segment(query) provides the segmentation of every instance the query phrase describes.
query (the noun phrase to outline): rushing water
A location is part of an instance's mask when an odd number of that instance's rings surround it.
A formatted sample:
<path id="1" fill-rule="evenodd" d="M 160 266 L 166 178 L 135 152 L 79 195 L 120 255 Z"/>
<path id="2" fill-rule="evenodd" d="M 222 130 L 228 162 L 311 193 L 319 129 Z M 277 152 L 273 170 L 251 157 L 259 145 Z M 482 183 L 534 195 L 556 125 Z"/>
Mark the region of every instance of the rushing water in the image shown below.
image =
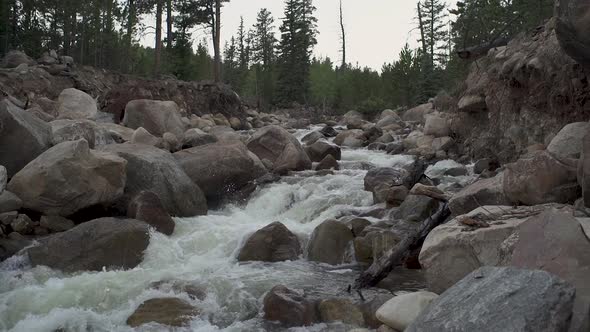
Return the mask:
<path id="1" fill-rule="evenodd" d="M 339 216 L 351 210 L 361 211 L 372 205 L 371 193 L 363 191 L 363 179 L 366 173 L 366 162 L 376 166 L 401 166 L 411 161 L 411 157 L 387 155 L 383 153 L 364 150 L 343 150 L 342 170 L 326 176 L 310 176 L 310 172 L 283 178 L 280 182 L 271 184 L 257 190 L 245 206 L 229 206 L 201 217 L 176 219 L 176 228 L 172 237 L 153 232 L 143 263 L 134 269 L 126 271 L 109 271 L 66 274 L 43 267 L 31 268 L 24 257 L 14 257 L 0 265 L 0 331 L 11 331 L 132 331 L 125 324 L 126 319 L 144 300 L 157 297 L 175 296 L 184 299 L 201 309 L 202 314 L 194 319 L 186 331 L 264 331 L 281 329 L 261 319 L 262 298 L 269 289 L 278 284 L 302 290 L 309 294 L 322 297 L 347 296 L 346 288 L 358 274 L 356 266 L 352 265 L 335 267 L 301 260 L 271 264 L 258 262 L 241 264 L 236 261 L 237 252 L 248 235 L 274 221 L 281 221 L 305 243 L 316 226 L 326 219 Z M 189 281 L 206 289 L 207 297 L 203 300 L 191 299 L 186 293 L 153 289 L 148 286 L 154 282 L 171 279 Z M 345 330 L 344 326 L 320 324 L 302 331 Z M 164 326 L 144 325 L 140 331 L 161 331 Z M 306 132 L 301 132 L 296 136 L 301 137 Z"/>

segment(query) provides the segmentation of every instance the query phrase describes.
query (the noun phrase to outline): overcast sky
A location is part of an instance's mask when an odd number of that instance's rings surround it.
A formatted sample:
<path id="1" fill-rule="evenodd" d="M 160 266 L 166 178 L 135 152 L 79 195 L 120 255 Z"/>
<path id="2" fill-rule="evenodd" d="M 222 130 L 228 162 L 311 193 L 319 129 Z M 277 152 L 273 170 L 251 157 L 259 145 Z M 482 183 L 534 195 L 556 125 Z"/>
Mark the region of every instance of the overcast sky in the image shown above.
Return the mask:
<path id="1" fill-rule="evenodd" d="M 407 41 L 415 47 L 416 5 L 417 0 L 343 0 L 343 7 L 345 27 L 347 34 L 347 62 L 380 70 L 382 65 L 395 59 Z M 283 16 L 284 0 L 232 0 L 224 5 L 222 16 L 222 45 L 235 34 L 239 26 L 240 16 L 244 17 L 246 27 L 250 28 L 255 22 L 257 12 L 262 8 L 266 8 L 273 14 L 278 38 L 278 27 Z M 328 56 L 335 62 L 339 62 L 341 58 L 339 51 L 340 43 L 340 30 L 338 18 L 338 12 L 339 0 L 315 0 L 314 4 L 317 8 L 316 15 L 318 22 L 318 43 L 315 48 L 316 56 Z M 203 31 L 195 33 L 195 39 L 201 39 L 209 36 Z M 152 35 L 141 40 L 147 45 L 153 45 Z M 449 4 L 454 4 L 457 0 L 448 0 Z"/>

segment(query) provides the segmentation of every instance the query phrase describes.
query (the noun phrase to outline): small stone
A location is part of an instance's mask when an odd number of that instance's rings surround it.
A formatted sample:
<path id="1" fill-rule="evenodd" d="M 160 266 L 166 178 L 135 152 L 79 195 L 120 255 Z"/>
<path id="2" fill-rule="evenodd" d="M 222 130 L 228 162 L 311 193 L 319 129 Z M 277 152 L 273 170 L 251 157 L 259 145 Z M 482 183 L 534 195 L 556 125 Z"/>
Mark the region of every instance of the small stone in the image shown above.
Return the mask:
<path id="1" fill-rule="evenodd" d="M 28 235 L 33 233 L 34 229 L 33 227 L 33 223 L 29 217 L 28 216 L 20 213 L 10 225 L 14 231 L 24 235 Z"/>

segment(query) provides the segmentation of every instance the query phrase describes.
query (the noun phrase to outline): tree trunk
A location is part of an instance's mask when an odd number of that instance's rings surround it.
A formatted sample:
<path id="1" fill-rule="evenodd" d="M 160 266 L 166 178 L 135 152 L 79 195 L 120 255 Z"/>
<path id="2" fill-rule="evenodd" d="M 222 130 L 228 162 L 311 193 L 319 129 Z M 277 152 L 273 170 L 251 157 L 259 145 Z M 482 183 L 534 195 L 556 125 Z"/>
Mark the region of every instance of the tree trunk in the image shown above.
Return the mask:
<path id="1" fill-rule="evenodd" d="M 167 45 L 166 43 L 167 50 L 171 50 L 173 43 L 173 35 L 172 31 L 173 27 L 172 6 L 172 0 L 167 0 L 167 20 L 166 18 L 167 26 Z"/>
<path id="2" fill-rule="evenodd" d="M 427 55 L 427 46 L 425 38 L 425 33 L 423 19 L 420 3 L 418 1 L 417 5 L 417 9 L 419 24 L 419 28 L 420 30 L 422 47 L 423 55 Z"/>
<path id="3" fill-rule="evenodd" d="M 126 30 L 127 28 L 126 43 L 126 58 L 124 62 L 125 66 L 124 72 L 131 72 L 131 53 L 133 36 L 133 32 L 135 24 L 134 20 L 136 13 L 135 4 L 135 0 L 128 0 L 128 14 L 127 25 Z"/>
<path id="4" fill-rule="evenodd" d="M 435 22 L 436 16 L 434 8 L 434 0 L 430 0 L 431 9 L 430 26 L 430 60 L 431 68 L 433 71 L 435 67 L 434 65 L 435 61 L 434 56 L 435 58 L 435 42 L 436 44 L 435 35 Z"/>
<path id="5" fill-rule="evenodd" d="M 162 27 L 163 5 L 162 0 L 158 0 L 156 6 L 156 26 L 155 49 L 155 56 L 154 73 L 154 77 L 158 77 L 160 75 L 162 44 Z"/>
<path id="6" fill-rule="evenodd" d="M 438 212 L 423 222 L 420 228 L 414 233 L 409 235 L 395 247 L 391 249 L 375 262 L 355 280 L 354 289 L 360 289 L 375 286 L 391 272 L 395 266 L 401 263 L 405 260 L 412 250 L 417 249 L 421 247 L 427 235 L 437 226 L 443 223 L 451 214 L 447 203 L 443 203 Z"/>
<path id="7" fill-rule="evenodd" d="M 214 46 L 214 78 L 215 82 L 221 82 L 221 68 L 220 45 L 220 35 L 221 25 L 220 21 L 221 13 L 221 0 L 215 0 L 215 15 L 213 32 Z"/>
<path id="8" fill-rule="evenodd" d="M 343 19 L 342 0 L 340 0 L 340 5 L 339 18 L 341 31 L 342 43 L 342 50 L 341 48 L 342 56 L 342 62 L 341 67 L 344 68 L 346 67 L 346 37 Z"/>

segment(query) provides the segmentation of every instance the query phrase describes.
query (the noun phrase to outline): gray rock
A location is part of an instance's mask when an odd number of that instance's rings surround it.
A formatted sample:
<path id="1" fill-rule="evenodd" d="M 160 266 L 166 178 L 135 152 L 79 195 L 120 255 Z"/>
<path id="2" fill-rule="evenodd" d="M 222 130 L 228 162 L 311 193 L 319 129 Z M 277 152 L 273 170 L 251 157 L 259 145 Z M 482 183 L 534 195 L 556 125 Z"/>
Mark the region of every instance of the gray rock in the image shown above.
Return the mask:
<path id="1" fill-rule="evenodd" d="M 263 305 L 264 318 L 269 321 L 276 321 L 287 327 L 305 326 L 309 326 L 319 322 L 319 314 L 316 303 L 308 299 L 301 293 L 281 285 L 272 288 L 264 298 Z"/>
<path id="2" fill-rule="evenodd" d="M 480 174 L 484 172 L 485 170 L 489 170 L 490 168 L 491 163 L 491 159 L 487 158 L 483 158 L 476 161 L 474 165 L 474 173 L 476 174 Z"/>
<path id="3" fill-rule="evenodd" d="M 458 105 L 458 109 L 460 112 L 471 113 L 475 113 L 484 112 L 488 109 L 486 101 L 485 96 L 477 95 L 465 95 L 459 100 Z"/>
<path id="4" fill-rule="evenodd" d="M 490 205 L 509 205 L 510 201 L 504 192 L 503 175 L 501 174 L 492 178 L 480 180 L 464 188 L 457 193 L 453 195 L 449 202 L 449 207 L 454 216 L 458 216 L 469 212 L 481 206 Z"/>
<path id="5" fill-rule="evenodd" d="M 24 235 L 28 235 L 32 234 L 34 229 L 34 225 L 30 218 L 26 215 L 22 214 L 19 214 L 12 222 L 11 224 L 10 224 L 14 232 L 20 233 L 20 234 Z"/>
<path id="6" fill-rule="evenodd" d="M 578 122 L 574 123 L 571 123 L 562 128 L 558 133 L 551 141 L 547 148 L 548 152 L 559 158 L 579 158 L 582 151 L 583 138 L 590 129 L 590 124 L 587 122 Z"/>
<path id="7" fill-rule="evenodd" d="M 339 134 L 338 133 L 333 127 L 334 126 L 327 125 L 321 129 L 320 132 L 322 134 L 326 137 L 335 137 Z"/>
<path id="8" fill-rule="evenodd" d="M 301 247 L 298 238 L 280 222 L 274 222 L 259 230 L 250 236 L 243 247 L 242 247 L 238 256 L 238 261 L 257 261 L 274 262 L 290 260 L 297 260 L 301 252 Z"/>
<path id="9" fill-rule="evenodd" d="M 109 269 L 132 269 L 142 262 L 144 250 L 149 246 L 149 232 L 148 225 L 141 221 L 129 219 L 101 218 L 84 223 L 65 232 L 55 234 L 50 237 L 40 240 L 38 245 L 27 250 L 28 255 L 33 266 L 43 265 L 66 272 L 91 271 L 100 271 L 105 267 Z"/>
<path id="10" fill-rule="evenodd" d="M 322 139 L 326 138 L 325 137 L 321 132 L 317 131 L 314 131 L 304 136 L 301 140 L 304 144 L 309 145 L 313 144 L 319 140 Z"/>
<path id="11" fill-rule="evenodd" d="M 543 271 L 535 271 L 504 267 L 483 267 L 467 276 L 432 302 L 406 330 L 407 332 L 450 331 L 483 331 L 529 332 L 544 331 L 565 332 L 570 324 L 575 291 L 573 287 L 561 279 Z"/>
<path id="12" fill-rule="evenodd" d="M 316 141 L 316 142 L 306 147 L 305 150 L 312 162 L 319 162 L 323 160 L 327 155 L 331 155 L 337 160 L 341 159 L 341 148 L 325 141 Z"/>
<path id="13" fill-rule="evenodd" d="M 375 192 L 377 186 L 381 185 L 385 185 L 390 187 L 394 186 L 405 185 L 409 185 L 410 173 L 404 169 L 387 167 L 385 168 L 374 168 L 369 171 L 366 175 L 364 179 L 364 188 L 366 191 Z"/>
<path id="14" fill-rule="evenodd" d="M 142 303 L 126 321 L 127 325 L 134 327 L 138 327 L 144 324 L 155 323 L 172 327 L 180 327 L 188 325 L 192 319 L 200 313 L 200 310 L 182 299 L 170 297 L 172 298 L 156 298 L 148 300 Z"/>
<path id="15" fill-rule="evenodd" d="M 24 64 L 32 66 L 37 63 L 31 58 L 23 52 L 14 50 L 7 52 L 2 62 L 2 68 L 16 68 L 20 65 Z"/>
<path id="16" fill-rule="evenodd" d="M 95 134 L 94 125 L 88 121 L 80 120 L 56 120 L 49 123 L 52 130 L 52 140 L 53 146 L 63 142 L 72 141 L 76 141 L 81 139 L 85 139 L 92 150 L 95 146 L 96 139 Z"/>
<path id="17" fill-rule="evenodd" d="M 432 113 L 434 110 L 433 104 L 431 103 L 426 103 L 428 104 L 423 104 L 416 107 L 408 110 L 402 115 L 402 119 L 405 121 L 409 121 L 418 122 L 424 123 L 426 114 Z"/>
<path id="18" fill-rule="evenodd" d="M 91 96 L 82 91 L 72 88 L 62 90 L 58 98 L 57 113 L 58 111 L 58 119 L 96 119 L 98 110 L 96 102 Z"/>
<path id="19" fill-rule="evenodd" d="M 188 149 L 199 146 L 203 145 L 217 142 L 217 138 L 210 134 L 206 133 L 199 129 L 190 129 L 185 132 L 183 137 L 182 144 L 182 149 Z"/>
<path id="20" fill-rule="evenodd" d="M 68 216 L 82 209 L 98 205 L 108 205 L 113 203 L 122 196 L 126 181 L 125 173 L 127 161 L 112 154 L 90 150 L 88 144 L 85 140 L 61 143 L 47 150 L 15 175 L 8 184 L 8 189 L 22 199 L 25 208 L 48 215 L 55 215 Z"/>
<path id="21" fill-rule="evenodd" d="M 126 208 L 131 199 L 141 191 L 151 191 L 158 196 L 167 212 L 172 216 L 187 217 L 207 214 L 207 202 L 202 190 L 191 179 L 177 162 L 171 153 L 148 145 L 130 144 L 114 144 L 103 147 L 104 151 L 112 152 L 128 161 L 127 172 L 127 178 L 123 207 Z"/>
<path id="22" fill-rule="evenodd" d="M 315 169 L 316 171 L 323 170 L 331 170 L 329 169 L 338 170 L 340 168 L 337 160 L 330 154 L 329 154 L 321 160 L 317 165 Z"/>
<path id="23" fill-rule="evenodd" d="M 156 147 L 161 147 L 162 145 L 162 139 L 154 136 L 145 129 L 143 127 L 139 127 L 134 131 L 130 141 L 129 142 L 133 144 L 137 144 L 148 145 Z"/>
<path id="24" fill-rule="evenodd" d="M 588 313 L 590 309 L 590 285 L 588 277 L 590 272 L 590 242 L 586 237 L 578 221 L 569 214 L 553 210 L 549 210 L 529 219 L 520 226 L 518 234 L 518 240 L 514 247 L 510 264 L 517 267 L 532 269 L 541 269 L 560 277 L 576 287 L 576 301 L 574 309 L 573 326 L 575 331 L 582 331 L 590 329 Z"/>
<path id="25" fill-rule="evenodd" d="M 362 311 L 348 299 L 327 299 L 319 302 L 318 308 L 320 313 L 320 317 L 323 322 L 342 322 L 342 323 L 354 326 L 364 326 L 365 322 Z"/>
<path id="26" fill-rule="evenodd" d="M 127 209 L 127 217 L 145 222 L 156 229 L 157 231 L 170 236 L 174 231 L 175 227 L 175 222 L 166 211 L 161 202 L 159 197 L 155 193 L 148 191 L 142 191 L 136 195 L 130 203 Z"/>
<path id="27" fill-rule="evenodd" d="M 353 235 L 350 229 L 343 223 L 333 220 L 326 220 L 315 228 L 311 236 L 308 246 L 308 260 L 315 261 L 336 265 L 343 263 L 345 257 L 346 249 L 353 238 Z"/>
<path id="28" fill-rule="evenodd" d="M 48 124 L 29 113 L 20 109 L 9 102 L 5 100 L 0 102 L 0 164 L 6 167 L 9 177 L 13 176 L 30 162 L 51 146 L 51 129 Z"/>
<path id="29" fill-rule="evenodd" d="M 411 324 L 430 303 L 439 296 L 435 293 L 423 291 L 408 293 L 399 295 L 391 299 L 382 305 L 376 312 L 376 318 L 388 326 L 396 330 L 403 331 Z"/>
<path id="30" fill-rule="evenodd" d="M 396 220 L 401 220 L 415 222 L 422 222 L 428 218 L 435 213 L 439 205 L 439 201 L 436 200 L 430 197 L 419 195 L 414 195 L 410 194 L 404 201 L 393 215 Z"/>
<path id="31" fill-rule="evenodd" d="M 585 207 L 590 208 L 590 133 L 584 136 L 582 143 L 582 150 L 577 169 L 577 181 L 582 190 L 583 200 Z"/>
<path id="32" fill-rule="evenodd" d="M 5 260 L 10 257 L 16 254 L 29 245 L 30 245 L 31 241 L 23 236 L 15 232 L 13 232 L 7 236 L 9 237 L 4 238 L 0 237 L 0 262 Z"/>
<path id="33" fill-rule="evenodd" d="M 0 213 L 1 213 L 18 210 L 22 208 L 23 204 L 22 200 L 14 194 L 11 192 L 6 190 L 1 194 L 0 195 Z"/>
<path id="34" fill-rule="evenodd" d="M 281 127 L 272 125 L 265 127 L 257 131 L 247 143 L 248 149 L 258 156 L 262 160 L 267 159 L 273 163 L 273 172 L 280 174 L 290 171 L 299 171 L 311 169 L 312 164 L 304 149 L 296 138 Z"/>
<path id="35" fill-rule="evenodd" d="M 211 206 L 217 205 L 221 200 L 239 191 L 252 181 L 268 173 L 258 157 L 247 149 L 245 145 L 237 140 L 232 142 L 219 142 L 200 146 L 174 153 L 174 156 L 191 180 L 199 186 L 203 191 L 208 201 Z"/>
<path id="36" fill-rule="evenodd" d="M 168 132 L 172 133 L 178 137 L 182 137 L 185 131 L 184 124 L 182 121 L 179 107 L 175 102 L 171 101 L 139 100 L 133 100 L 128 103 L 125 109 L 125 114 L 123 120 L 123 124 L 129 128 L 136 129 L 140 127 L 144 128 L 153 135 L 161 137 L 164 133 Z"/>
<path id="37" fill-rule="evenodd" d="M 371 264 L 380 258 L 390 249 L 400 242 L 400 237 L 394 233 L 386 229 L 377 229 L 377 227 L 367 227 L 364 231 L 355 237 L 353 241 L 355 258 L 357 262 L 362 263 Z"/>
<path id="38" fill-rule="evenodd" d="M 426 120 L 424 130 L 424 135 L 431 135 L 436 138 L 449 136 L 450 130 L 447 120 L 439 115 L 432 114 L 426 117 Z"/>
<path id="39" fill-rule="evenodd" d="M 58 216 L 42 216 L 40 220 L 40 225 L 45 228 L 52 232 L 62 232 L 66 231 L 75 227 L 74 222 L 68 219 Z"/>
<path id="40" fill-rule="evenodd" d="M 351 130 L 346 130 L 341 132 L 334 138 L 333 142 L 338 145 L 344 147 L 359 148 L 365 145 L 366 139 L 362 130 L 356 129 Z"/>

